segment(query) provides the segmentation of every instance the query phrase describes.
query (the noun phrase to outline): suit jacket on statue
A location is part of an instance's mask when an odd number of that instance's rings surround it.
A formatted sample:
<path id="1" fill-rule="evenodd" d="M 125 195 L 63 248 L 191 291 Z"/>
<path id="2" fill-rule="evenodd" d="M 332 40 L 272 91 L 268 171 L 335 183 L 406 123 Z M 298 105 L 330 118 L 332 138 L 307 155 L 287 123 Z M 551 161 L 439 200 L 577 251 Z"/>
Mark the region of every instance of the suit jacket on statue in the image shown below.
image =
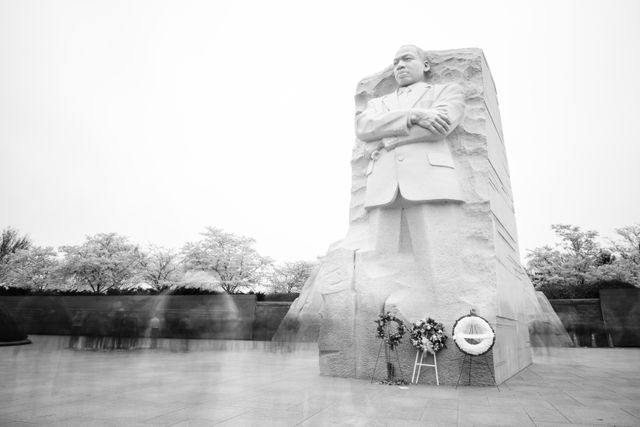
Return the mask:
<path id="1" fill-rule="evenodd" d="M 435 85 L 419 82 L 384 96 L 370 100 L 365 110 L 356 116 L 356 133 L 358 138 L 377 149 L 372 155 L 367 169 L 366 208 L 390 204 L 395 200 L 398 190 L 405 199 L 413 201 L 463 201 L 461 190 L 450 149 L 445 135 L 435 134 L 417 125 L 409 126 L 409 111 L 413 108 L 445 110 L 451 122 L 449 133 L 461 122 L 464 112 L 464 95 L 461 87 L 455 84 Z"/>

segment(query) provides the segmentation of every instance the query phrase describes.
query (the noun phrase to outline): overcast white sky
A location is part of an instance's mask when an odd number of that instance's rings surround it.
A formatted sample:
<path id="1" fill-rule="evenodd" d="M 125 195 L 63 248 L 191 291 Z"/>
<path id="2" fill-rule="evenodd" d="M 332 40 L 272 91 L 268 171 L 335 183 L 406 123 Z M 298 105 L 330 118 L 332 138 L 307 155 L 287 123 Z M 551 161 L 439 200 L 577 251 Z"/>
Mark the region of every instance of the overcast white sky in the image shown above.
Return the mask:
<path id="1" fill-rule="evenodd" d="M 260 252 L 279 260 L 312 259 L 325 253 L 329 244 L 343 237 L 347 230 L 355 86 L 360 79 L 386 67 L 398 46 L 411 42 L 429 50 L 474 47 L 483 48 L 497 86 L 514 193 L 521 252 L 552 242 L 551 223 L 572 223 L 613 238 L 615 228 L 640 222 L 640 33 L 638 1 L 343 1 L 105 1 L 1 0 L 0 5 L 0 228 L 14 226 L 44 247 L 81 243 L 86 235 L 115 231 L 138 243 L 180 247 L 211 225 L 256 238 Z"/>

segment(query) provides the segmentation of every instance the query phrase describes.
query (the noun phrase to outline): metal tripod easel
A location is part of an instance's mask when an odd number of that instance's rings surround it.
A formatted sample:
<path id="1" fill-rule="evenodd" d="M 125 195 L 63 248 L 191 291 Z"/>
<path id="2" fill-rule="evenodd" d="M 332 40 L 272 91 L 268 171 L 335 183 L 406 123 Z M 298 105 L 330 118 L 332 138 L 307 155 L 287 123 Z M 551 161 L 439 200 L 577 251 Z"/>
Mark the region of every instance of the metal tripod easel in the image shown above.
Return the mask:
<path id="1" fill-rule="evenodd" d="M 387 380 L 390 384 L 396 381 L 395 368 L 392 361 L 392 357 L 391 353 L 395 353 L 398 370 L 400 371 L 400 380 L 404 382 L 404 376 L 402 371 L 400 362 L 397 350 L 391 348 L 387 345 L 384 339 L 381 342 L 375 364 L 370 383 L 373 383 L 379 360 L 383 347 L 385 351 L 385 357 L 387 373 Z M 388 328 L 384 333 L 388 334 Z"/>

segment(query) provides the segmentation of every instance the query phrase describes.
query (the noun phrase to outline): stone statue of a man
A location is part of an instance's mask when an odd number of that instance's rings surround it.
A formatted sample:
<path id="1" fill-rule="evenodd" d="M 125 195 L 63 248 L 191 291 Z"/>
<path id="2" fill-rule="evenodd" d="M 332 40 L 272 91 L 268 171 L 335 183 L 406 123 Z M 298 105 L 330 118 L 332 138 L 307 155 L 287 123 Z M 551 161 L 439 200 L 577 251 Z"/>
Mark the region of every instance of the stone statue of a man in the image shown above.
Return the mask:
<path id="1" fill-rule="evenodd" d="M 447 251 L 445 234 L 455 229 L 455 223 L 461 219 L 457 206 L 464 201 L 455 163 L 446 138 L 461 123 L 465 107 L 465 98 L 461 87 L 455 84 L 428 84 L 424 78 L 430 67 L 424 52 L 416 46 L 408 45 L 400 48 L 394 57 L 393 72 L 399 88 L 390 94 L 370 100 L 365 110 L 356 116 L 356 133 L 358 138 L 366 143 L 370 157 L 367 172 L 365 207 L 368 211 L 372 250 L 379 252 L 401 252 L 412 251 L 417 258 L 428 267 L 437 266 L 440 257 L 437 253 Z"/>
<path id="2" fill-rule="evenodd" d="M 495 89 L 484 55 L 480 49 L 459 49 L 429 52 L 430 65 L 424 52 L 416 46 L 402 46 L 395 55 L 392 76 L 389 67 L 360 81 L 356 94 L 356 140 L 352 160 L 352 178 L 349 228 L 345 238 L 333 244 L 281 324 L 276 339 L 318 340 L 320 372 L 324 375 L 379 379 L 385 370 L 376 370 L 382 342 L 377 338 L 374 320 L 382 313 L 391 312 L 407 324 L 429 317 L 443 323 L 449 334 L 456 321 L 473 309 L 491 323 L 497 337 L 494 348 L 486 354 L 484 368 L 474 365 L 473 379 L 478 385 L 500 383 L 532 362 L 529 347 L 528 323 L 539 306 L 532 286 L 520 265 L 512 196 Z M 437 354 L 439 383 L 453 385 L 460 378 L 460 352 L 452 345 Z M 411 371 L 416 352 L 408 341 L 396 347 L 403 372 Z M 435 373 L 430 371 L 422 380 L 436 385 Z"/>

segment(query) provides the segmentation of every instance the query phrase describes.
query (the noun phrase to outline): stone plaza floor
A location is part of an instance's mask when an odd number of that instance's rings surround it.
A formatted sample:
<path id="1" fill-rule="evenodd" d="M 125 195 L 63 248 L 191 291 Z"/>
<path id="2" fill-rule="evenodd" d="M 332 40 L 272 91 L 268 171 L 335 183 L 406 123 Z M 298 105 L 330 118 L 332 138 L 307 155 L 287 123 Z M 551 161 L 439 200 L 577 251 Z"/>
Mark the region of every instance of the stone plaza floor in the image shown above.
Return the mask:
<path id="1" fill-rule="evenodd" d="M 317 426 L 334 425 L 357 426 L 567 426 L 571 425 L 640 426 L 640 349 L 552 349 L 538 351 L 531 366 L 498 387 L 462 387 L 413 385 L 406 388 L 373 384 L 363 380 L 322 377 L 318 375 L 317 347 L 309 345 L 279 347 L 257 342 L 192 341 L 188 352 L 170 350 L 170 343 L 158 350 L 108 351 L 81 351 L 65 349 L 68 337 L 32 336 L 33 345 L 0 347 L 0 426 L 280 426 Z"/>

